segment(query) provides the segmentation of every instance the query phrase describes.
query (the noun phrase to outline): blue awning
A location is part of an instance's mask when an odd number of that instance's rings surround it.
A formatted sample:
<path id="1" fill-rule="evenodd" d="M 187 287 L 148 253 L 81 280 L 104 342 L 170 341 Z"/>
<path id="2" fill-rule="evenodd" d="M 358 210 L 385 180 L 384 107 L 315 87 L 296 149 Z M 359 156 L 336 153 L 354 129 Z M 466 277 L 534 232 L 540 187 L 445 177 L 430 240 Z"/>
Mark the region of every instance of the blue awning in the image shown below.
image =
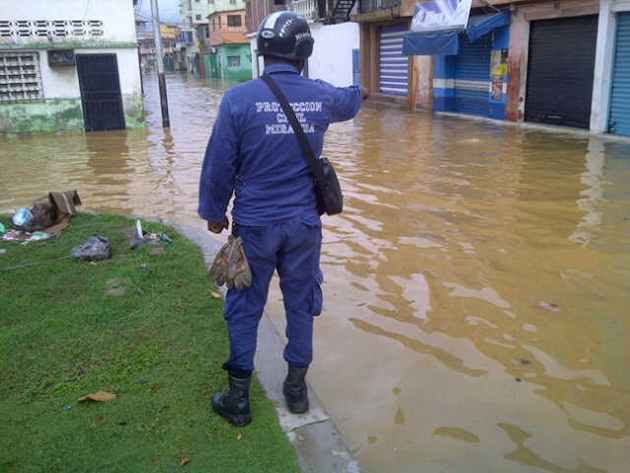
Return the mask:
<path id="1" fill-rule="evenodd" d="M 405 32 L 403 39 L 403 49 L 402 54 L 407 56 L 422 55 L 457 55 L 459 46 L 458 35 L 461 30 L 457 29 L 449 29 L 445 30 L 424 32 Z"/>
<path id="2" fill-rule="evenodd" d="M 495 29 L 510 24 L 510 11 L 503 11 L 503 12 L 492 14 L 470 16 L 466 30 L 466 34 L 471 42 L 489 33 Z"/>

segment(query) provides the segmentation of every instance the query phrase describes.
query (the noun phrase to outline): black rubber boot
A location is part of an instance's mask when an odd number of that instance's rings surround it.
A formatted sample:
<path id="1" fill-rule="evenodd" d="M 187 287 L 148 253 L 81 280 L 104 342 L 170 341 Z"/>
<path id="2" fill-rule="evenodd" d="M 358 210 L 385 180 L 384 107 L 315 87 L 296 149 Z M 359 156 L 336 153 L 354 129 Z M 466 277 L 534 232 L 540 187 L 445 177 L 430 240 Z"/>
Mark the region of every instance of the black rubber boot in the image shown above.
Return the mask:
<path id="1" fill-rule="evenodd" d="M 285 398 L 285 400 L 290 412 L 295 414 L 308 412 L 309 404 L 308 398 L 307 387 L 305 380 L 305 376 L 309 367 L 299 368 L 289 365 L 288 369 L 288 373 L 283 385 L 283 391 Z"/>
<path id="2" fill-rule="evenodd" d="M 251 379 L 251 375 L 246 378 L 238 378 L 228 375 L 230 391 L 226 393 L 215 393 L 212 400 L 212 406 L 214 411 L 228 420 L 228 422 L 235 426 L 241 427 L 250 423 L 252 419 L 250 414 L 249 395 L 249 390 Z"/>

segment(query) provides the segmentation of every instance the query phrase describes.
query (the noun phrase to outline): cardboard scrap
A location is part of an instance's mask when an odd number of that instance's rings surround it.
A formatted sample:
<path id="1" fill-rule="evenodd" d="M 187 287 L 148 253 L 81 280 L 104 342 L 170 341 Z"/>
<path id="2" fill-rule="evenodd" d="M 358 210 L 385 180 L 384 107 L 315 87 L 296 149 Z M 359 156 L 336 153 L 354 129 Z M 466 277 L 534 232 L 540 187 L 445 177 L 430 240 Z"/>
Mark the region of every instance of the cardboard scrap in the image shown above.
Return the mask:
<path id="1" fill-rule="evenodd" d="M 182 457 L 181 460 L 180 465 L 182 466 L 190 462 L 190 458 L 186 457 Z"/>
<path id="2" fill-rule="evenodd" d="M 104 402 L 112 400 L 116 398 L 116 394 L 110 393 L 103 391 L 98 391 L 98 392 L 86 395 L 78 399 L 79 402 L 83 402 L 89 400 L 101 402 Z"/>
<path id="3" fill-rule="evenodd" d="M 47 195 L 32 201 L 33 208 L 31 208 L 32 220 L 27 225 L 19 227 L 14 226 L 17 230 L 21 230 L 30 232 L 37 231 L 43 231 L 50 236 L 59 236 L 65 227 L 67 227 L 70 217 L 77 214 L 76 206 L 82 205 L 81 200 L 76 190 L 61 192 L 51 192 Z"/>

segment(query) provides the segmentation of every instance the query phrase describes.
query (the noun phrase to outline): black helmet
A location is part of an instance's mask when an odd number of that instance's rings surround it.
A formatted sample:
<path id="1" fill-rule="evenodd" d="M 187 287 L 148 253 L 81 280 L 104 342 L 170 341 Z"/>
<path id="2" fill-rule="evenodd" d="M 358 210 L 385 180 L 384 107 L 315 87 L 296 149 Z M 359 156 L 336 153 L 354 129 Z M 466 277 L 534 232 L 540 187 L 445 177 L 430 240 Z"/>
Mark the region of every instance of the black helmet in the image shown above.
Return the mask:
<path id="1" fill-rule="evenodd" d="M 309 26 L 305 19 L 296 13 L 288 11 L 280 11 L 268 15 L 262 22 L 259 28 L 257 42 L 258 40 L 258 54 L 264 56 L 271 56 L 291 60 L 306 60 L 312 53 L 314 41 L 311 35 Z"/>

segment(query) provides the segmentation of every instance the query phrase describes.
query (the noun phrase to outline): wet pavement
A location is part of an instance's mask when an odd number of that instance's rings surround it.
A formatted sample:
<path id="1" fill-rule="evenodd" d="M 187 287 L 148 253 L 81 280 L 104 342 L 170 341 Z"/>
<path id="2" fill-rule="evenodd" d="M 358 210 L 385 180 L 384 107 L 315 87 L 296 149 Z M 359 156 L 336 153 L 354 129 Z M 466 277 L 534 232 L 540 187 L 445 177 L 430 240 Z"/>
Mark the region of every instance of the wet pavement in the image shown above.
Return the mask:
<path id="1" fill-rule="evenodd" d="M 346 209 L 341 216 L 325 217 L 323 264 L 325 303 L 315 329 L 316 361 L 309 373 L 310 381 L 365 471 L 430 472 L 630 472 L 630 309 L 630 144 L 593 137 L 541 131 L 395 109 L 372 103 L 353 121 L 333 126 L 327 136 L 325 152 L 335 163 L 344 189 Z M 73 133 L 0 137 L 0 211 L 15 209 L 52 190 L 78 189 L 87 209 L 158 216 L 203 228 L 196 214 L 198 180 L 202 157 L 225 83 L 207 82 L 187 75 L 171 75 L 167 77 L 172 130 L 162 132 L 156 77 L 145 77 L 147 130 L 83 134 Z M 280 290 L 274 282 L 266 311 L 282 333 L 284 325 Z"/>

